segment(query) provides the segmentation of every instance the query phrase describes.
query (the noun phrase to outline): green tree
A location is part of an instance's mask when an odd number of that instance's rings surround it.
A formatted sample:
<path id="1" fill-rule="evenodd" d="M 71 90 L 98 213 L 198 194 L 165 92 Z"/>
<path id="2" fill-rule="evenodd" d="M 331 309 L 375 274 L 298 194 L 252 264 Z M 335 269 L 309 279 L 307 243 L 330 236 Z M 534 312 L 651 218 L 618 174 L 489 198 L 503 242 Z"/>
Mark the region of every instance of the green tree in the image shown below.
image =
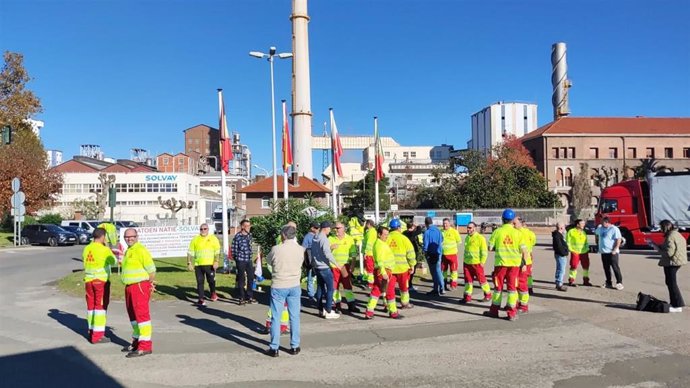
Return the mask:
<path id="1" fill-rule="evenodd" d="M 44 215 L 37 219 L 38 224 L 39 223 L 48 224 L 60 225 L 63 219 L 61 215 L 59 214 L 54 213 L 50 213 Z"/>
<path id="2" fill-rule="evenodd" d="M 650 175 L 656 172 L 667 168 L 663 165 L 659 165 L 659 160 L 653 157 L 648 158 L 640 160 L 640 165 L 634 167 L 634 178 L 639 179 L 646 179 L 648 175 Z"/>
<path id="3" fill-rule="evenodd" d="M 365 209 L 373 211 L 375 202 L 375 175 L 374 171 L 369 171 L 365 178 L 355 183 L 354 188 L 355 193 L 353 197 L 344 199 L 346 206 L 343 210 L 345 215 L 362 217 Z M 385 211 L 390 209 L 390 198 L 387 191 L 388 181 L 388 177 L 385 176 L 378 184 L 379 188 L 379 205 L 380 211 Z"/>
<path id="4" fill-rule="evenodd" d="M 23 64 L 23 54 L 4 51 L 4 63 L 0 75 L 0 123 L 2 126 L 9 125 L 15 130 L 29 129 L 29 125 L 25 120 L 34 116 L 42 111 L 40 100 L 34 95 L 32 91 L 27 89 L 26 85 L 31 79 Z"/>
<path id="5" fill-rule="evenodd" d="M 574 178 L 571 190 L 571 195 L 573 206 L 573 216 L 577 219 L 586 219 L 591 218 L 591 210 L 592 208 L 591 203 L 592 193 L 589 174 L 589 167 L 587 163 L 580 163 L 580 171 Z"/>
<path id="6" fill-rule="evenodd" d="M 89 219 L 98 219 L 99 208 L 96 202 L 93 198 L 88 199 L 82 199 L 76 200 L 71 203 L 71 208 L 72 214 L 69 218 L 75 218 L 74 215 L 76 212 L 81 213 L 82 218 Z"/>

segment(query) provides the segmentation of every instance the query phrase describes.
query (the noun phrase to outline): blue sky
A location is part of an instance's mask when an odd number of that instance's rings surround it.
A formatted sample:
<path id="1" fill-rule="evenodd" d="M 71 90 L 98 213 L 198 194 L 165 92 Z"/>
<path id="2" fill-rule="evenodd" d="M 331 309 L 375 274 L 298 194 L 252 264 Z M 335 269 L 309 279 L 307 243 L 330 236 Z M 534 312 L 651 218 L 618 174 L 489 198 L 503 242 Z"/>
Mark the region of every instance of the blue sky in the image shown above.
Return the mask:
<path id="1" fill-rule="evenodd" d="M 690 116 L 690 1 L 531 1 L 375 0 L 369 1 L 315 0 L 309 2 L 310 26 L 311 93 L 315 132 L 320 134 L 333 106 L 341 135 L 372 133 L 372 117 L 377 114 L 382 135 L 391 135 L 404 145 L 452 144 L 461 149 L 470 137 L 470 115 L 495 101 L 525 101 L 539 104 L 539 125 L 551 122 L 550 45 L 560 40 L 568 44 L 569 77 L 575 85 L 569 93 L 572 116 Z M 154 153 L 184 151 L 183 129 L 201 123 L 217 126 L 217 87 L 224 87 L 228 123 L 252 149 L 255 163 L 271 170 L 269 63 L 248 56 L 250 50 L 266 51 L 273 44 L 280 52 L 291 50 L 290 0 L 179 1 L 67 1 L 1 0 L 0 5 L 0 49 L 21 52 L 33 81 L 28 85 L 41 98 L 45 112 L 36 117 L 46 122 L 42 135 L 46 148 L 62 150 L 67 158 L 79 153 L 79 144 L 100 144 L 108 157 L 127 158 L 131 147 L 145 148 Z M 290 61 L 275 62 L 277 120 L 280 124 L 280 99 L 290 99 Z M 321 166 L 321 153 L 314 152 L 315 174 Z"/>

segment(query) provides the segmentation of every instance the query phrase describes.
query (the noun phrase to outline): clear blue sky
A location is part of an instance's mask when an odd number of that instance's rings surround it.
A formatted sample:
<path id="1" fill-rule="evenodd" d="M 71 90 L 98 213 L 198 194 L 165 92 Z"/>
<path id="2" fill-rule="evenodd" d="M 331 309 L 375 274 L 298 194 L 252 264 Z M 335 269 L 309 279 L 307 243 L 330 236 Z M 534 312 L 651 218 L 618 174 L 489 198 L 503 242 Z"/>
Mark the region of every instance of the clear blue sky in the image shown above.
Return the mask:
<path id="1" fill-rule="evenodd" d="M 497 100 L 537 102 L 540 125 L 551 121 L 550 44 L 562 40 L 568 44 L 569 78 L 575 83 L 569 95 L 572 116 L 690 116 L 690 1 L 484 1 L 420 0 L 376 1 L 312 0 L 309 4 L 312 107 L 315 133 L 321 133 L 330 106 L 334 108 L 341 135 L 372 133 L 372 116 L 377 115 L 382 134 L 393 136 L 405 145 L 434 145 L 446 142 L 462 149 L 470 136 L 470 115 Z M 202 1 L 61 1 L 1 0 L 0 5 L 0 49 L 20 52 L 33 79 L 29 86 L 41 98 L 45 112 L 37 117 L 46 123 L 42 136 L 46 148 L 62 150 L 67 158 L 79 153 L 79 144 L 100 144 L 108 157 L 127 158 L 131 147 L 146 148 L 152 153 L 184 151 L 183 129 L 201 123 L 217 126 L 217 87 L 224 88 L 229 128 L 237 130 L 253 152 L 256 163 L 271 170 L 269 63 L 248 56 L 248 50 L 266 51 L 273 44 L 281 51 L 291 50 L 290 0 Z M 280 122 L 279 99 L 290 99 L 290 61 L 276 61 L 275 68 L 278 127 Z M 321 166 L 321 153 L 314 152 L 315 175 Z"/>

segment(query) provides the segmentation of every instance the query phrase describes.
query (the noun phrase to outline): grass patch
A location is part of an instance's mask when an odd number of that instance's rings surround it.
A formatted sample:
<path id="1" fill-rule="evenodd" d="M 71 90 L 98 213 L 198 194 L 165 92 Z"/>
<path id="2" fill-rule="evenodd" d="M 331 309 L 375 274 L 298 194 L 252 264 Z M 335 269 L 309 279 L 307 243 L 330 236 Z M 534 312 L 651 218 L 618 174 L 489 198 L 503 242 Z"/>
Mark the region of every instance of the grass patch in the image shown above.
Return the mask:
<path id="1" fill-rule="evenodd" d="M 13 238 L 13 232 L 0 232 L 0 247 L 12 246 L 14 245 Z"/>

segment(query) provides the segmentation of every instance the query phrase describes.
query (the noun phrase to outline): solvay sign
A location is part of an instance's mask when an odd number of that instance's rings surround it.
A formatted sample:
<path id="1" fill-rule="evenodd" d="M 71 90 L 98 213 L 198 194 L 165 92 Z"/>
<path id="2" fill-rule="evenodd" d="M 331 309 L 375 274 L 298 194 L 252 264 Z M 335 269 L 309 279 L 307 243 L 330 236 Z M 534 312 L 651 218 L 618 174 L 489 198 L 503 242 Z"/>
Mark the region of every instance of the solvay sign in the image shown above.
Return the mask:
<path id="1" fill-rule="evenodd" d="M 172 174 L 166 175 L 168 174 L 156 174 L 154 175 L 146 175 L 145 177 L 145 181 L 148 182 L 175 182 L 177 178 L 177 175 Z"/>

